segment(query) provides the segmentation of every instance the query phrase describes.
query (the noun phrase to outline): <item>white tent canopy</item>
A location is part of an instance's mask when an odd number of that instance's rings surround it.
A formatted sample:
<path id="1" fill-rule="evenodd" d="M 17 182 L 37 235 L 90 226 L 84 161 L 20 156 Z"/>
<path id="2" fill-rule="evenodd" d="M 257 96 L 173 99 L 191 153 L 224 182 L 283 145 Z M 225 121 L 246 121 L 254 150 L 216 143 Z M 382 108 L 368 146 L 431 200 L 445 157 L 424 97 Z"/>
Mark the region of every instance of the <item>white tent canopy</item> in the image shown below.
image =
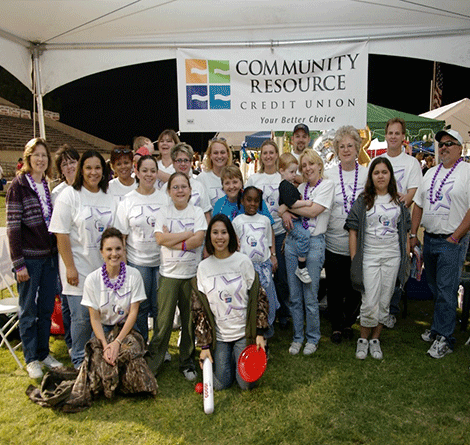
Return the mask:
<path id="1" fill-rule="evenodd" d="M 430 111 L 419 115 L 421 116 L 434 119 L 445 120 L 446 124 L 451 126 L 451 128 L 459 132 L 464 140 L 465 144 L 470 144 L 470 99 L 464 97 L 464 99 Z"/>
<path id="2" fill-rule="evenodd" d="M 334 0 L 121 0 L 2 0 L 0 19 L 0 64 L 32 90 L 31 74 L 34 63 L 31 56 L 35 47 L 40 77 L 39 92 L 44 94 L 66 83 L 94 73 L 122 66 L 173 58 L 177 47 L 219 47 L 230 46 L 307 45 L 325 41 L 338 41 L 369 40 L 371 53 L 426 59 L 470 67 L 470 2 L 465 0 Z"/>

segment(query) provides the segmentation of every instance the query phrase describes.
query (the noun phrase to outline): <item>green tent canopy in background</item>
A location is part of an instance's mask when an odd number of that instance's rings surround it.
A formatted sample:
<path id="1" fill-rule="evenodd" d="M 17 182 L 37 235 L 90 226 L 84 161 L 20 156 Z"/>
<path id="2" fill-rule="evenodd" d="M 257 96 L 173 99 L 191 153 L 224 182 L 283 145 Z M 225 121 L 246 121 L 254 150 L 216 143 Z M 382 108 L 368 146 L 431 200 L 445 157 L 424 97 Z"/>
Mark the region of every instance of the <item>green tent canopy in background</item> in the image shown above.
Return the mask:
<path id="1" fill-rule="evenodd" d="M 426 118 L 420 116 L 367 103 L 367 122 L 372 134 L 372 139 L 378 138 L 381 142 L 385 140 L 385 126 L 388 120 L 394 117 L 400 117 L 405 120 L 407 129 L 406 135 L 408 140 L 412 142 L 416 140 L 422 140 L 424 135 L 433 138 L 435 134 L 445 126 L 446 121 Z M 275 136 L 291 136 L 292 132 L 275 132 Z M 322 133 L 314 131 L 314 128 L 311 128 L 311 135 L 313 140 Z"/>

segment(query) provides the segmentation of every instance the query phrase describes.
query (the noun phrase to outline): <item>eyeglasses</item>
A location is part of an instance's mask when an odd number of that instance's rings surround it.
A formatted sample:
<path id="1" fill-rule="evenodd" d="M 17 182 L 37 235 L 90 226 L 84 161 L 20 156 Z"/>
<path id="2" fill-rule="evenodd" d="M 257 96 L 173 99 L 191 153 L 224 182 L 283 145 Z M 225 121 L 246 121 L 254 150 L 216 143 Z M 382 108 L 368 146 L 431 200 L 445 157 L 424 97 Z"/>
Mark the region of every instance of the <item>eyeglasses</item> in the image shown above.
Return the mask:
<path id="1" fill-rule="evenodd" d="M 187 159 L 179 158 L 181 159 L 176 159 L 175 162 L 179 164 L 187 164 L 191 162 L 191 160 Z"/>
<path id="2" fill-rule="evenodd" d="M 444 142 L 440 142 L 438 143 L 438 147 L 441 148 L 445 146 L 446 147 L 450 147 L 454 145 L 461 145 L 452 141 L 446 141 Z"/>
<path id="3" fill-rule="evenodd" d="M 75 166 L 78 162 L 77 160 L 68 160 L 70 161 L 65 161 L 60 164 L 61 169 L 62 168 Z"/>
<path id="4" fill-rule="evenodd" d="M 210 140 L 212 141 L 221 141 L 226 142 L 226 139 L 224 138 L 215 137 Z"/>
<path id="5" fill-rule="evenodd" d="M 128 154 L 132 152 L 132 150 L 128 148 L 123 148 L 125 149 L 113 149 L 113 153 L 120 154 Z"/>
<path id="6" fill-rule="evenodd" d="M 188 189 L 190 187 L 187 185 L 183 185 L 179 186 L 175 185 L 170 187 L 172 188 L 171 189 L 175 191 L 180 190 L 180 189 L 184 191 Z"/>

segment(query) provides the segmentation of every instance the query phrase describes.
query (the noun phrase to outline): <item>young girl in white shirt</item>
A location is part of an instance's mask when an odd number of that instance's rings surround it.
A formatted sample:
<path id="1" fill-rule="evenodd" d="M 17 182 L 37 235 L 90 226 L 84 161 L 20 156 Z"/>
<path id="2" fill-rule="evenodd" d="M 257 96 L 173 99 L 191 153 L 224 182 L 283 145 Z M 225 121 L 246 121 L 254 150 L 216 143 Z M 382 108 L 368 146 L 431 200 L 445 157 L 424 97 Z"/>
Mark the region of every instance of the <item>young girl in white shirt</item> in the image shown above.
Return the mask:
<path id="1" fill-rule="evenodd" d="M 176 305 L 180 309 L 182 333 L 181 333 L 179 369 L 189 381 L 195 380 L 197 376 L 193 359 L 194 353 L 194 337 L 190 310 L 191 278 L 195 277 L 198 264 L 202 256 L 202 246 L 207 225 L 203 210 L 189 203 L 191 196 L 191 188 L 189 179 L 184 173 L 176 172 L 169 177 L 167 189 L 172 202 L 162 211 L 157 214 L 155 224 L 155 237 L 157 242 L 161 247 L 160 280 L 157 298 L 158 313 L 157 320 L 157 331 L 153 336 L 149 346 L 150 356 L 147 361 L 153 373 L 157 374 L 163 362 L 170 339 Z"/>
<path id="2" fill-rule="evenodd" d="M 349 232 L 349 245 L 351 256 L 351 275 L 353 287 L 362 292 L 362 302 L 360 310 L 360 337 L 357 342 L 356 355 L 357 359 L 365 359 L 369 351 L 373 358 L 382 360 L 383 356 L 379 339 L 384 323 L 388 316 L 391 298 L 397 281 L 403 286 L 406 280 L 406 264 L 409 259 L 409 240 L 407 234 L 411 224 L 409 213 L 399 197 L 391 163 L 387 158 L 381 157 L 374 159 L 369 168 L 368 178 L 363 192 L 355 202 L 347 218 L 345 227 Z"/>
<path id="3" fill-rule="evenodd" d="M 269 219 L 265 216 L 257 213 L 262 204 L 262 191 L 254 186 L 249 186 L 244 190 L 241 200 L 245 213 L 236 217 L 233 221 L 233 225 L 240 242 L 240 251 L 249 257 L 260 277 L 260 281 L 268 296 L 269 306 L 269 313 L 268 318 L 269 330 L 265 335 L 267 339 L 273 335 L 274 331 L 273 327 L 276 311 L 279 307 L 279 304 L 274 284 L 272 275 L 277 266 L 277 262 L 275 248 L 273 241 L 273 233 Z"/>

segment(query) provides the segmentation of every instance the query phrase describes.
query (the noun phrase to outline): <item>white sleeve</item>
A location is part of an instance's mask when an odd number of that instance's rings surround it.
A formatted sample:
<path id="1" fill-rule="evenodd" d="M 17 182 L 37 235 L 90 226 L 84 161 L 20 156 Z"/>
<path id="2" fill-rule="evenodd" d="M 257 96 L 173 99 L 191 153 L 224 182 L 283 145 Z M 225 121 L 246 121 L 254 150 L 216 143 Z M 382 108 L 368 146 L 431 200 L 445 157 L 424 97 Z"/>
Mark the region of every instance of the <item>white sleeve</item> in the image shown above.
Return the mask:
<path id="1" fill-rule="evenodd" d="M 164 207 L 160 210 L 162 211 L 157 212 L 155 220 L 155 224 L 154 233 L 158 232 L 163 233 L 163 226 L 166 225 L 166 216 L 168 213 L 168 207 Z"/>
<path id="2" fill-rule="evenodd" d="M 199 207 L 194 207 L 195 211 L 194 226 L 194 234 L 198 231 L 203 231 L 207 230 L 208 224 L 207 225 L 207 220 L 204 214 L 204 211 Z"/>
<path id="3" fill-rule="evenodd" d="M 320 187 L 316 196 L 314 197 L 313 202 L 314 202 L 328 209 L 332 207 L 334 196 L 334 185 L 333 181 L 328 180 L 324 180 Z"/>
<path id="4" fill-rule="evenodd" d="M 127 267 L 128 270 L 132 269 L 133 285 L 131 286 L 132 292 L 131 300 L 131 304 L 137 302 L 142 301 L 147 299 L 146 295 L 143 281 L 142 276 L 138 270 L 134 268 Z"/>
<path id="5" fill-rule="evenodd" d="M 99 284 L 95 282 L 95 273 L 90 273 L 86 278 L 84 283 L 83 292 L 81 303 L 83 306 L 90 307 L 96 310 L 99 310 L 99 306 L 98 299 L 94 298 L 97 292 L 99 296 L 101 290 Z"/>
<path id="6" fill-rule="evenodd" d="M 117 208 L 115 220 L 115 228 L 121 231 L 122 235 L 129 235 L 129 226 L 128 221 L 129 206 L 126 204 L 129 202 L 129 198 L 125 198 L 118 204 Z"/>
<path id="7" fill-rule="evenodd" d="M 422 178 L 423 178 L 421 167 L 418 160 L 415 159 L 417 158 L 412 157 L 411 167 L 410 172 L 409 178 L 407 186 L 407 190 L 419 187 L 422 182 Z"/>
<path id="8" fill-rule="evenodd" d="M 247 284 L 247 289 L 251 288 L 255 278 L 255 270 L 253 264 L 250 259 L 246 256 L 244 254 L 245 258 L 241 264 L 241 268 L 243 276 Z"/>
<path id="9" fill-rule="evenodd" d="M 68 234 L 71 232 L 73 217 L 73 211 L 77 209 L 78 205 L 73 198 L 75 190 L 70 186 L 58 195 L 52 215 L 49 230 L 51 233 Z"/>

